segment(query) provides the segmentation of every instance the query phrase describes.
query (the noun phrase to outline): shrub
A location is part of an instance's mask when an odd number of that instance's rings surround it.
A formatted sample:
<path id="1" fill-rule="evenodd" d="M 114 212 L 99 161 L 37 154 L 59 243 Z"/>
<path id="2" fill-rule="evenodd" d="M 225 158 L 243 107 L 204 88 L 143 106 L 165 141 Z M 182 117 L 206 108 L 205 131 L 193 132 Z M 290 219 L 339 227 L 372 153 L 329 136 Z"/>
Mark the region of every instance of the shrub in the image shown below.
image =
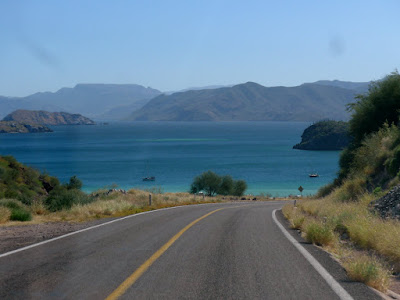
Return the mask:
<path id="1" fill-rule="evenodd" d="M 20 208 L 16 209 L 12 209 L 11 211 L 10 220 L 19 221 L 30 221 L 32 218 L 32 216 L 30 212 L 24 209 Z"/>
<path id="2" fill-rule="evenodd" d="M 0 206 L 6 207 L 10 210 L 10 214 L 9 218 L 10 220 L 19 221 L 29 221 L 33 218 L 32 217 L 31 213 L 24 207 L 22 203 L 16 200 L 10 199 L 4 199 L 0 200 Z"/>
<path id="3" fill-rule="evenodd" d="M 337 198 L 338 200 L 343 202 L 358 201 L 359 197 L 365 192 L 366 186 L 366 181 L 364 178 L 358 177 L 359 178 L 350 179 L 346 180 L 342 185 L 337 191 Z"/>
<path id="4" fill-rule="evenodd" d="M 350 279 L 357 281 L 362 282 L 372 287 L 384 292 L 388 287 L 390 280 L 390 274 L 388 271 L 380 262 L 373 258 L 366 255 L 359 255 L 348 260 L 344 265 Z"/>
<path id="5" fill-rule="evenodd" d="M 313 222 L 306 224 L 305 232 L 305 236 L 306 240 L 314 244 L 322 246 L 328 245 L 332 243 L 334 239 L 334 235 L 331 229 L 325 224 Z"/>
<path id="6" fill-rule="evenodd" d="M 373 194 L 376 196 L 380 196 L 383 195 L 383 192 L 381 187 L 377 187 L 373 190 Z"/>
<path id="7" fill-rule="evenodd" d="M 76 189 L 67 189 L 63 187 L 58 187 L 53 190 L 46 199 L 45 202 L 46 205 L 50 211 L 56 211 L 64 209 L 69 209 L 75 204 L 83 204 L 91 202 L 92 198 L 87 195 L 81 191 Z"/>
<path id="8" fill-rule="evenodd" d="M 305 220 L 305 216 L 303 215 L 296 215 L 291 221 L 291 227 L 294 229 L 300 229 L 302 226 Z"/>
<path id="9" fill-rule="evenodd" d="M 71 177 L 68 184 L 67 185 L 67 189 L 71 189 L 69 190 L 75 189 L 80 190 L 82 187 L 82 181 L 75 175 Z"/>

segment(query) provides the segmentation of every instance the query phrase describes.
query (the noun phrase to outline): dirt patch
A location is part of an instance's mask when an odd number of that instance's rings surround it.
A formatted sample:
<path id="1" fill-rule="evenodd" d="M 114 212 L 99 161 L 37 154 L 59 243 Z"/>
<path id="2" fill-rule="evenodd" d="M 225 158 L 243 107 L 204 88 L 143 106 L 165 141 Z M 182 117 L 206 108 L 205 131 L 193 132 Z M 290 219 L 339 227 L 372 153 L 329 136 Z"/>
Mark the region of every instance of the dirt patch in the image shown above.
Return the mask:
<path id="1" fill-rule="evenodd" d="M 103 219 L 80 223 L 60 222 L 52 222 L 37 224 L 7 226 L 0 226 L 0 254 L 26 246 L 56 237 L 75 231 L 99 224 L 107 222 L 115 218 L 106 218 L 108 219 Z"/>

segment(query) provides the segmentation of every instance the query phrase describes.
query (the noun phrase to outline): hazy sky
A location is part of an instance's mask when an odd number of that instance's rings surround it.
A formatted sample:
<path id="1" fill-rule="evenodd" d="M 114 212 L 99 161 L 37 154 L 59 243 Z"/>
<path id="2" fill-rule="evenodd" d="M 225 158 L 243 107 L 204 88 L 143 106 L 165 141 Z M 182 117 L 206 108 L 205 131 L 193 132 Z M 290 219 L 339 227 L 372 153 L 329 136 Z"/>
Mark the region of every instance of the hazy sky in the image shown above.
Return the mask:
<path id="1" fill-rule="evenodd" d="M 43 1 L 1 0 L 0 5 L 0 96 L 23 96 L 40 91 L 55 91 L 62 87 L 72 87 L 78 83 L 135 83 L 165 91 L 177 90 L 197 86 L 234 84 L 253 81 L 266 86 L 284 85 L 291 86 L 323 79 L 336 79 L 354 81 L 376 80 L 400 67 L 400 1 L 395 0 L 359 1 L 276 1 L 192 0 L 176 1 L 84 1 Z"/>

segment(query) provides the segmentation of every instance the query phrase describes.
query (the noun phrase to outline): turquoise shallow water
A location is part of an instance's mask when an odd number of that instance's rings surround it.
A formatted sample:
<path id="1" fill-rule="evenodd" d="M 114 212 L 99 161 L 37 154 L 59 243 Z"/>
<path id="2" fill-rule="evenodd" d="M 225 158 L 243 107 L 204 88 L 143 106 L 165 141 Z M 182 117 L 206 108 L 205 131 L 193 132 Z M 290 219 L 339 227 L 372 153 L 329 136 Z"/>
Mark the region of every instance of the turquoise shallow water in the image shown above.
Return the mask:
<path id="1" fill-rule="evenodd" d="M 113 184 L 125 189 L 134 187 L 143 188 L 157 187 L 167 192 L 187 191 L 193 178 L 204 171 L 211 170 L 220 174 L 229 174 L 238 179 L 243 179 L 247 181 L 249 188 L 247 192 L 253 194 L 268 193 L 274 196 L 283 196 L 291 194 L 298 194 L 297 188 L 301 185 L 304 189 L 303 194 L 313 194 L 323 185 L 332 181 L 338 169 L 339 151 L 305 151 L 295 150 L 291 147 L 300 141 L 300 136 L 309 123 L 299 122 L 134 122 L 130 123 L 113 123 L 109 125 L 83 126 L 53 126 L 54 133 L 22 134 L 0 134 L 0 155 L 12 155 L 22 162 L 56 176 L 65 183 L 72 175 L 76 175 L 84 182 L 84 191 L 90 191 Z M 156 182 L 143 182 L 142 178 L 148 176 L 156 176 Z M 310 172 L 319 172 L 320 178 L 308 178 Z"/>

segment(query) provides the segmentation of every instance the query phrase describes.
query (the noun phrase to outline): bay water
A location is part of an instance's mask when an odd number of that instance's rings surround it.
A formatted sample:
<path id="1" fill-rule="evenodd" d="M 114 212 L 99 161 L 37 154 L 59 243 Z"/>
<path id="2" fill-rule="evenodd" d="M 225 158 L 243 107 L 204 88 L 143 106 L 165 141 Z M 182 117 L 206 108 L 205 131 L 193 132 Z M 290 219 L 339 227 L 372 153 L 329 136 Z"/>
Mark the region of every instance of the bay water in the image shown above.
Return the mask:
<path id="1" fill-rule="evenodd" d="M 244 179 L 248 185 L 247 193 L 255 195 L 266 194 L 273 196 L 286 196 L 292 194 L 299 194 L 298 187 L 302 185 L 304 195 L 316 193 L 319 187 L 333 181 L 338 170 L 339 151 L 305 151 L 292 149 L 293 145 L 300 142 L 302 131 L 311 124 L 307 122 L 123 122 L 106 125 L 82 126 L 53 126 L 53 133 L 18 134 L 0 134 L 0 155 L 11 155 L 21 162 L 57 177 L 63 182 L 67 182 L 72 175 L 77 175 L 84 183 L 83 191 L 89 192 L 102 188 L 114 186 L 124 189 L 135 188 L 160 190 L 166 192 L 175 192 L 188 191 L 193 178 L 205 171 L 211 170 L 221 175 L 229 174 L 235 179 Z M 141 178 L 155 175 L 156 181 L 144 182 Z M 312 179 L 307 175 L 316 171 L 320 176 Z"/>

